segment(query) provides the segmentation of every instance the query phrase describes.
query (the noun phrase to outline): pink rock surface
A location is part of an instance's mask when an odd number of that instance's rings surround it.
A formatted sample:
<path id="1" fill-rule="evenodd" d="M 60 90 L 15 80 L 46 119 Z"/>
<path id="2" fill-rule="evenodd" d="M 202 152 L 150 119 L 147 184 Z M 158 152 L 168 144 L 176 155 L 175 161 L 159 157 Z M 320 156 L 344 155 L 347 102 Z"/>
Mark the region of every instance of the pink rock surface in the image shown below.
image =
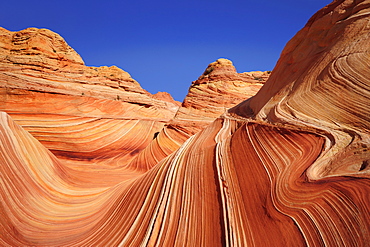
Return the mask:
<path id="1" fill-rule="evenodd" d="M 52 87 L 57 97 L 52 101 L 49 91 L 33 90 L 33 87 L 46 88 L 47 84 L 29 78 L 21 82 L 8 69 L 2 71 L 2 105 L 6 106 L 5 112 L 0 113 L 0 244 L 4 246 L 367 246 L 370 241 L 370 168 L 369 69 L 370 59 L 369 27 L 370 1 L 336 0 L 313 16 L 307 24 L 287 45 L 269 79 L 257 94 L 230 109 L 224 105 L 226 111 L 215 120 L 211 120 L 212 114 L 217 114 L 219 107 L 216 103 L 211 110 L 197 107 L 196 92 L 203 95 L 213 90 L 212 83 L 244 77 L 257 77 L 249 74 L 238 75 L 227 60 L 219 60 L 209 66 L 216 68 L 203 74 L 199 80 L 193 83 L 181 108 L 170 116 L 169 102 L 159 101 L 135 86 L 131 91 L 154 103 L 133 103 L 125 98 L 122 102 L 98 96 L 98 91 L 91 96 L 80 96 L 83 103 L 73 104 L 77 98 L 74 94 L 61 93 L 59 84 Z M 56 137 L 59 153 L 78 142 L 75 152 L 84 153 L 83 148 L 91 150 L 89 158 L 72 157 L 49 151 L 47 142 Z M 119 149 L 97 145 L 107 139 L 107 146 L 121 138 L 130 145 L 122 147 L 123 156 L 115 152 Z M 124 128 L 114 128 L 116 121 L 126 115 L 130 116 Z M 53 103 L 57 113 L 51 114 L 40 111 Z M 43 96 L 48 106 L 35 107 Z M 113 112 L 104 106 L 115 103 L 118 110 Z M 160 132 L 153 140 L 147 140 L 155 131 Z M 171 146 L 177 141 L 179 147 L 172 153 Z M 99 127 L 99 121 L 107 120 L 109 124 Z M 197 127 L 200 132 L 186 139 Z M 228 95 L 224 102 L 231 102 L 234 96 Z M 31 88 L 21 88 L 37 81 Z M 219 83 L 220 91 L 227 84 Z M 199 101 L 207 102 L 204 97 L 199 96 Z M 128 156 L 139 149 L 140 154 Z M 189 129 L 197 120 L 201 123 Z M 74 54 L 70 60 L 79 61 Z M 221 66 L 224 72 L 216 73 Z M 127 111 L 129 106 L 137 111 Z M 100 114 L 111 116 L 103 119 Z M 150 127 L 159 124 L 160 128 Z M 144 145 L 144 140 L 151 144 Z"/>

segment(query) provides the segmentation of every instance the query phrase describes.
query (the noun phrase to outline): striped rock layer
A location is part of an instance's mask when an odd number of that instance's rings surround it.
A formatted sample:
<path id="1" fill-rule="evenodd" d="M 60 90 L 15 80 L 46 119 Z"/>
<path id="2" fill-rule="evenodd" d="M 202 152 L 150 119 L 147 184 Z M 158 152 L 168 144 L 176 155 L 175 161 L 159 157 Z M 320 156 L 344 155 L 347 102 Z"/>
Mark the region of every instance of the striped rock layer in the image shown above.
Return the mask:
<path id="1" fill-rule="evenodd" d="M 145 165 L 145 158 L 139 159 L 141 153 L 146 153 L 149 146 L 155 152 L 160 145 L 145 146 L 138 156 L 110 158 L 110 147 L 103 152 L 96 151 L 97 156 L 107 158 L 105 163 L 94 163 L 93 150 L 88 160 L 61 154 L 44 144 L 52 135 L 38 134 L 47 132 L 44 124 L 32 125 L 42 130 L 31 131 L 29 126 L 38 119 L 11 119 L 21 113 L 9 106 L 0 116 L 0 197 L 0 245 L 9 246 L 367 246 L 370 242 L 370 170 L 369 166 L 370 152 L 369 72 L 370 56 L 370 1 L 336 0 L 315 14 L 306 25 L 287 45 L 269 79 L 255 96 L 226 111 L 223 115 L 184 142 L 174 151 L 153 165 Z M 178 110 L 174 118 L 164 114 L 154 122 L 161 122 L 165 127 L 153 141 L 168 140 L 164 137 L 179 118 L 197 121 L 197 104 L 192 103 L 191 88 L 182 111 Z M 56 99 L 55 109 L 67 112 L 81 111 L 86 113 L 86 117 L 107 108 L 88 108 L 88 103 L 82 107 L 58 104 Z M 97 143 L 93 141 L 111 128 L 89 125 L 80 132 L 91 131 L 91 146 Z M 151 135 L 141 127 L 133 125 L 127 128 L 127 139 L 135 140 L 134 136 Z M 14 104 L 21 99 L 19 92 L 29 95 L 32 90 L 24 88 L 16 93 L 4 93 Z M 73 125 L 65 119 L 54 120 L 50 117 L 49 122 L 60 128 Z M 191 86 L 203 92 L 212 88 L 204 86 L 203 77 Z M 144 106 L 145 116 L 150 120 L 150 110 L 160 109 Z M 44 112 L 26 110 L 31 118 Z M 40 96 L 25 97 L 30 105 Z M 125 165 L 109 165 L 119 160 Z M 138 112 L 131 118 L 142 119 Z M 6 73 L 9 82 L 15 76 Z M 79 136 L 73 127 L 69 133 Z M 118 132 L 112 130 L 107 139 Z M 205 113 L 217 110 L 216 105 Z M 229 63 L 222 60 L 213 65 Z M 214 71 L 205 71 L 205 77 Z M 70 146 L 57 149 L 62 152 Z M 14 90 L 8 86 L 3 90 Z M 81 153 L 78 144 L 75 149 Z M 129 165 L 135 161 L 135 168 Z M 66 115 L 56 114 L 55 118 Z M 97 103 L 91 99 L 93 107 Z"/>
<path id="2" fill-rule="evenodd" d="M 122 166 L 129 162 L 137 153 L 150 143 L 155 132 L 160 131 L 167 122 L 172 119 L 179 107 L 176 101 L 158 99 L 144 90 L 129 74 L 114 66 L 110 67 L 86 67 L 79 55 L 57 34 L 45 29 L 29 28 L 18 32 L 11 32 L 4 29 L 0 29 L 0 109 L 8 113 L 16 122 L 22 126 L 58 157 L 70 161 L 96 163 L 112 166 Z"/>
<path id="3" fill-rule="evenodd" d="M 242 101 L 245 96 L 241 93 L 234 95 L 235 88 L 252 96 L 262 85 L 262 81 L 249 77 L 239 78 L 237 71 L 227 59 L 227 68 L 232 70 L 231 79 L 222 75 L 226 70 L 218 67 L 219 76 L 212 80 L 208 80 L 207 87 L 217 83 L 228 88 L 221 94 L 210 95 L 213 91 L 205 92 L 203 96 L 221 100 L 227 97 L 226 101 L 215 111 L 212 104 L 205 104 L 201 111 L 197 111 L 198 120 L 190 126 L 186 117 L 178 120 L 171 138 L 165 135 L 156 150 L 145 155 L 150 162 L 140 161 L 143 165 L 138 165 L 136 161 L 130 166 L 130 161 L 152 142 L 154 136 L 163 130 L 164 126 L 174 119 L 180 109 L 194 108 L 191 103 L 186 107 L 180 107 L 180 103 L 173 100 L 169 94 L 163 93 L 152 95 L 144 90 L 129 74 L 116 67 L 86 67 L 80 56 L 57 34 L 47 29 L 30 28 L 17 32 L 11 32 L 0 28 L 0 110 L 7 112 L 15 121 L 28 131 L 59 158 L 68 161 L 73 166 L 78 163 L 91 163 L 112 166 L 129 166 L 134 169 L 146 170 L 174 151 L 189 137 L 209 124 L 217 117 L 222 114 L 225 108 L 229 108 Z M 194 114 L 193 110 L 189 110 L 184 116 Z M 167 151 L 166 145 L 170 141 L 172 147 Z M 207 109 L 211 109 L 212 113 L 206 115 Z M 238 83 L 237 87 L 233 85 L 234 81 Z M 162 156 L 161 149 L 166 150 Z"/>
<path id="4" fill-rule="evenodd" d="M 238 73 L 230 60 L 224 59 L 220 59 L 210 64 L 202 75 L 195 81 L 193 81 L 189 89 L 188 93 L 173 119 L 171 119 L 148 146 L 130 163 L 130 167 L 138 170 L 147 170 L 154 166 L 161 160 L 178 149 L 186 140 L 210 124 L 226 110 L 248 98 L 256 94 L 268 78 L 270 73 L 257 71 L 251 72 Z"/>

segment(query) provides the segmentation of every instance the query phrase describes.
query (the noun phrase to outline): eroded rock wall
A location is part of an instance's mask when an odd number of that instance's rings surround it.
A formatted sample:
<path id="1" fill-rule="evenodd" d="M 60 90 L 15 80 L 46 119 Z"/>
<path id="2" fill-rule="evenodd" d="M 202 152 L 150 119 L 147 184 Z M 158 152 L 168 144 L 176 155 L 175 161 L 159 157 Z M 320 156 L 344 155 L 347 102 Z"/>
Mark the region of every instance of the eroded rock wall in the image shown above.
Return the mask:
<path id="1" fill-rule="evenodd" d="M 148 168 L 145 159 L 132 158 L 141 169 L 122 168 L 113 170 L 91 165 L 74 167 L 56 156 L 5 113 L 0 114 L 0 197 L 0 241 L 1 245 L 30 246 L 281 246 L 367 246 L 370 241 L 370 214 L 369 142 L 369 113 L 368 104 L 370 98 L 368 60 L 370 51 L 369 32 L 370 1 L 336 0 L 313 16 L 308 23 L 288 44 L 270 77 L 257 95 L 240 103 L 184 142 L 179 148 Z M 192 110 L 190 98 L 178 116 L 195 120 L 201 109 Z M 161 132 L 155 139 L 169 140 Z M 208 83 L 193 83 L 200 87 Z M 166 122 L 168 129 L 173 122 Z"/>

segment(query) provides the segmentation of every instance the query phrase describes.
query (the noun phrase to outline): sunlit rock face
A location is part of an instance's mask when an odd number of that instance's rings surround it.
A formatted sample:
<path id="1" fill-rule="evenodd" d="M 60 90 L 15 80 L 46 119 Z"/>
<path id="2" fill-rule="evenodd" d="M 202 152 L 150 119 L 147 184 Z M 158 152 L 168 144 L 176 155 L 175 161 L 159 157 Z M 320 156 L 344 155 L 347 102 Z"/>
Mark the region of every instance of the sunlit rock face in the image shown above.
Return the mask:
<path id="1" fill-rule="evenodd" d="M 262 85 L 261 82 L 266 79 L 261 76 L 254 82 L 248 77 L 248 87 L 242 87 L 243 79 L 236 78 L 238 74 L 230 61 L 223 59 L 218 61 L 228 61 L 227 68 L 232 69 L 232 73 L 222 68 L 215 70 L 218 74 L 217 79 L 209 80 L 208 85 L 219 84 L 223 90 L 222 95 L 214 90 L 201 95 L 221 101 L 228 95 L 237 95 L 227 102 L 221 103 L 219 109 L 214 110 L 215 102 L 202 101 L 203 107 L 194 114 L 195 110 L 185 114 L 178 111 L 192 107 L 197 101 L 187 107 L 180 107 L 182 103 L 174 101 L 168 93 L 162 92 L 152 95 L 144 90 L 128 73 L 116 67 L 86 67 L 80 56 L 57 34 L 49 30 L 30 28 L 17 32 L 13 32 L 0 28 L 0 110 L 7 112 L 14 120 L 28 131 L 59 158 L 68 161 L 73 160 L 72 165 L 83 162 L 115 166 L 129 166 L 136 169 L 147 170 L 178 148 L 185 140 L 202 129 L 229 108 L 245 99 L 244 92 L 252 97 Z M 144 162 L 140 161 L 129 162 L 151 143 L 159 148 L 146 153 Z M 154 137 L 176 118 L 176 127 L 167 128 L 166 134 L 171 132 L 171 136 L 164 135 L 152 142 Z M 177 117 L 196 115 L 196 121 L 189 125 L 189 117 Z M 236 89 L 241 89 L 238 95 L 235 91 L 234 83 L 238 83 Z M 233 75 L 233 80 L 224 75 Z"/>
<path id="2" fill-rule="evenodd" d="M 233 107 L 202 130 L 185 141 L 176 151 L 149 167 L 136 156 L 125 166 L 109 169 L 108 161 L 105 166 L 86 160 L 83 166 L 78 160 L 56 157 L 29 127 L 36 119 L 21 125 L 11 119 L 18 115 L 11 111 L 0 114 L 0 197 L 0 245 L 23 246 L 367 246 L 370 241 L 370 218 L 369 125 L 369 107 L 370 1 L 335 1 L 312 17 L 308 23 L 287 45 L 270 77 L 257 95 Z M 191 109 L 192 102 L 190 98 L 182 104 L 184 115 L 179 111 L 173 119 L 162 123 L 167 126 L 153 140 L 168 140 L 163 134 L 179 116 L 195 122 L 197 111 Z M 132 127 L 130 133 L 147 134 L 140 128 Z M 133 169 L 129 166 L 134 162 L 144 169 Z M 74 112 L 76 105 L 62 108 Z M 35 111 L 26 115 L 32 117 L 42 113 Z M 192 87 L 201 86 L 206 83 L 193 83 Z M 229 63 L 221 59 L 216 64 Z M 99 133 L 93 125 L 92 132 Z M 35 98 L 26 98 L 30 103 Z"/>
<path id="3" fill-rule="evenodd" d="M 268 77 L 270 72 L 254 72 L 238 73 L 230 60 L 224 59 L 218 59 L 218 60 L 210 64 L 202 75 L 197 80 L 193 82 L 183 103 L 177 114 L 177 118 L 197 121 L 201 118 L 210 122 L 213 121 L 214 117 L 218 116 L 225 112 L 226 109 L 239 103 L 244 99 L 248 98 L 256 94 Z"/>
<path id="4" fill-rule="evenodd" d="M 204 73 L 200 76 L 198 80 L 192 82 L 187 95 L 178 111 L 173 119 L 166 124 L 164 129 L 156 135 L 156 138 L 130 163 L 130 167 L 141 170 L 145 170 L 149 169 L 155 165 L 161 160 L 179 148 L 188 138 L 197 133 L 213 122 L 213 121 L 228 109 L 257 93 L 269 76 L 271 72 L 259 72 L 261 71 L 238 73 L 230 60 L 224 59 L 219 59 L 208 65 Z"/>
<path id="5" fill-rule="evenodd" d="M 335 1 L 327 7 L 321 10 L 310 19 L 308 23 L 286 46 L 269 81 L 254 98 L 235 108 L 232 112 L 244 116 L 249 116 L 256 120 L 279 124 L 289 125 L 319 133 L 327 139 L 325 148 L 317 161 L 309 168 L 307 175 L 310 179 L 315 180 L 332 177 L 352 176 L 359 177 L 368 176 L 370 171 L 368 166 L 369 152 L 369 131 L 370 127 L 369 94 L 370 34 L 368 25 L 370 12 L 369 1 Z"/>
<path id="6" fill-rule="evenodd" d="M 189 133 L 195 134 L 213 121 L 217 117 L 223 114 L 226 110 L 248 98 L 255 95 L 269 77 L 270 72 L 262 72 L 258 71 L 252 72 L 237 73 L 236 69 L 230 60 L 222 58 L 208 65 L 205 71 L 196 81 L 192 82 L 187 95 L 184 100 L 175 117 L 171 122 L 172 127 L 178 125 L 182 125 L 186 124 L 189 128 L 192 126 L 196 128 Z"/>
<path id="7" fill-rule="evenodd" d="M 160 97 L 154 96 L 147 92 L 126 72 L 114 66 L 110 67 L 89 67 L 85 66 L 80 56 L 57 34 L 49 30 L 43 29 L 30 28 L 17 32 L 11 32 L 0 28 L 0 110 L 7 112 L 17 123 L 21 125 L 42 143 L 47 148 L 60 158 L 82 162 L 95 163 L 101 163 L 118 166 L 122 166 L 126 164 L 152 141 L 154 133 L 160 131 L 169 120 L 173 118 L 179 107 L 179 103 L 174 101 L 169 95 Z"/>

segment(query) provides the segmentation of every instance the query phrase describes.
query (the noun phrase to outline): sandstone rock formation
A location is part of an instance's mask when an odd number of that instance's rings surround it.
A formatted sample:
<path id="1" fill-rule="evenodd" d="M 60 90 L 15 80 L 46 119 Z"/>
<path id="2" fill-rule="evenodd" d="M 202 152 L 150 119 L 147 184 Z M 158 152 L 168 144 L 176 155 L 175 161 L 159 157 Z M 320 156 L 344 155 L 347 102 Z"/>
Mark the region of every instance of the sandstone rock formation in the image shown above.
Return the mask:
<path id="1" fill-rule="evenodd" d="M 147 147 L 140 153 L 136 159 L 131 162 L 130 167 L 137 169 L 149 169 L 155 165 L 161 160 L 176 150 L 190 137 L 210 124 L 219 116 L 223 114 L 226 110 L 248 98 L 256 94 L 268 78 L 271 72 L 259 72 L 261 71 L 238 73 L 230 60 L 224 59 L 219 59 L 208 65 L 204 73 L 200 76 L 198 80 L 194 81 L 190 87 L 188 93 L 173 119 L 166 124 L 165 127 Z"/>
<path id="2" fill-rule="evenodd" d="M 366 246 L 370 241 L 370 201 L 368 195 L 370 191 L 370 169 L 368 165 L 370 157 L 369 66 L 370 51 L 369 34 L 370 1 L 336 0 L 313 16 L 307 24 L 287 45 L 269 79 L 257 94 L 229 110 L 195 135 L 186 140 L 177 150 L 147 169 L 130 169 L 130 165 L 112 170 L 106 165 L 94 166 L 94 159 L 81 164 L 79 160 L 66 159 L 62 154 L 57 157 L 38 141 L 37 119 L 27 119 L 22 111 L 8 105 L 7 113 L 0 113 L 0 206 L 0 245 L 15 246 Z M 149 114 L 157 109 L 154 103 L 142 110 L 147 117 L 167 126 L 155 139 L 170 140 L 164 134 L 180 118 L 196 121 L 201 109 L 191 100 L 192 88 L 187 97 L 174 120 L 162 121 Z M 192 87 L 201 91 L 212 90 L 212 86 L 206 86 L 210 73 L 206 72 Z M 90 125 L 79 132 L 91 129 L 91 141 L 110 128 Z M 79 105 L 65 106 L 55 104 L 63 114 L 55 114 L 56 118 L 75 111 Z M 10 72 L 3 72 L 6 79 L 15 86 L 18 82 Z M 130 162 L 137 162 L 136 167 L 146 167 L 145 160 L 135 156 Z M 16 103 L 16 93 L 4 93 L 2 97 L 10 97 L 13 107 Z M 22 127 L 11 119 L 18 113 L 24 120 Z M 57 127 L 67 125 L 75 119 L 62 119 Z M 141 92 L 135 92 L 152 102 L 153 96 Z M 229 61 L 219 60 L 213 66 L 225 66 Z M 132 127 L 129 135 L 134 135 L 143 130 Z M 31 105 L 38 96 L 31 95 L 26 101 Z M 43 115 L 35 109 L 26 116 Z M 94 113 L 85 105 L 82 112 Z M 101 106 L 112 99 L 102 98 Z M 140 122 L 142 118 L 138 113 L 134 116 Z M 218 110 L 216 105 L 206 113 Z M 27 96 L 31 90 L 21 89 Z M 103 157 L 105 152 L 96 152 Z M 147 153 L 148 146 L 141 153 Z"/>
<path id="3" fill-rule="evenodd" d="M 96 163 L 102 162 L 122 166 L 128 163 L 136 154 L 150 143 L 154 134 L 162 129 L 165 123 L 173 118 L 179 107 L 177 102 L 168 97 L 164 100 L 156 98 L 144 90 L 129 74 L 114 66 L 110 67 L 89 67 L 85 66 L 80 56 L 57 34 L 45 29 L 30 28 L 17 32 L 11 32 L 4 29 L 0 29 L 0 109 L 8 113 L 47 148 L 59 157 L 67 160 L 71 159 Z M 144 131 L 140 135 L 131 129 Z"/>
<path id="4" fill-rule="evenodd" d="M 213 90 L 193 94 L 185 99 L 193 98 L 193 102 L 184 107 L 180 107 L 180 103 L 173 100 L 168 93 L 162 92 L 152 95 L 147 92 L 127 73 L 116 67 L 86 67 L 80 56 L 57 34 L 45 29 L 30 28 L 18 32 L 11 32 L 0 28 L 0 96 L 1 110 L 6 112 L 58 157 L 68 161 L 73 160 L 72 166 L 78 161 L 108 164 L 116 166 L 125 166 L 146 147 L 152 143 L 158 149 L 145 154 L 146 162 L 139 161 L 142 165 L 133 162 L 129 167 L 148 169 L 162 159 L 177 149 L 184 141 L 207 125 L 229 108 L 242 101 L 245 97 L 244 93 L 252 97 L 262 85 L 260 80 L 252 80 L 250 76 L 241 78 L 229 60 L 228 66 L 221 66 L 217 71 L 218 75 L 204 84 L 223 90 L 221 95 Z M 160 132 L 176 116 L 176 126 L 173 124 L 163 132 L 170 133 L 153 141 L 153 136 Z M 214 98 L 215 102 L 202 100 L 202 110 L 194 110 L 194 105 L 199 104 L 198 96 Z M 191 114 L 196 121 L 189 122 Z M 146 135 L 138 134 L 137 130 L 143 131 Z M 223 102 L 216 106 L 218 100 Z M 190 93 L 195 88 L 191 86 Z M 164 154 L 158 150 L 165 150 Z"/>

